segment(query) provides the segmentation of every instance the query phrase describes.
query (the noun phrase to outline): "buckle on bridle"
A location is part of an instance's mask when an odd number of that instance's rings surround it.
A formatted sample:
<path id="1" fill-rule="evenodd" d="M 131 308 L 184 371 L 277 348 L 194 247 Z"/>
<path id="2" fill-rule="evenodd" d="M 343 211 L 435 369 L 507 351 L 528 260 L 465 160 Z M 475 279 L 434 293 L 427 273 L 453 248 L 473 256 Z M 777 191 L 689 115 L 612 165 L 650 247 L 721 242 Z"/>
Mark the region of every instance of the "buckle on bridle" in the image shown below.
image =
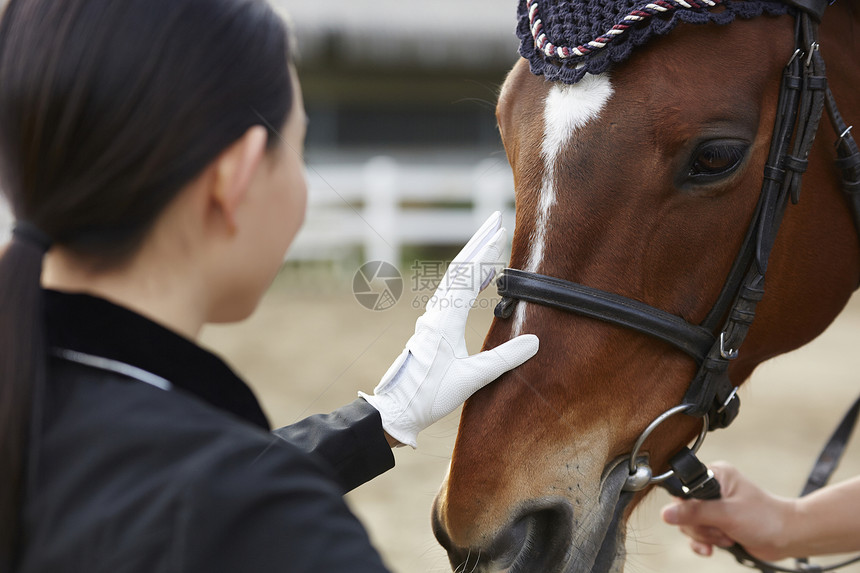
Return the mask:
<path id="1" fill-rule="evenodd" d="M 735 386 L 721 406 L 717 411 L 718 414 L 722 414 L 728 407 L 731 403 L 737 396 L 737 394 L 739 387 Z"/>
<path id="2" fill-rule="evenodd" d="M 725 332 L 721 332 L 720 337 L 720 353 L 721 357 L 727 360 L 732 360 L 738 357 L 738 349 L 725 349 Z"/>
<path id="3" fill-rule="evenodd" d="M 842 142 L 849 134 L 853 128 L 855 126 L 851 125 L 846 128 L 839 136 L 834 145 L 838 147 Z"/>
<path id="4" fill-rule="evenodd" d="M 807 55 L 806 63 L 806 67 L 810 67 L 814 53 L 819 50 L 819 42 L 813 42 L 810 46 Z"/>
<path id="5" fill-rule="evenodd" d="M 804 53 L 802 49 L 798 48 L 797 48 L 791 57 L 786 65 L 786 67 L 790 66 L 794 61 L 796 59 L 803 56 Z"/>
<path id="6" fill-rule="evenodd" d="M 683 485 L 681 487 L 682 491 L 688 496 L 695 497 L 694 493 L 706 486 L 710 482 L 715 479 L 714 472 L 708 468 L 707 473 L 690 485 L 689 486 Z"/>

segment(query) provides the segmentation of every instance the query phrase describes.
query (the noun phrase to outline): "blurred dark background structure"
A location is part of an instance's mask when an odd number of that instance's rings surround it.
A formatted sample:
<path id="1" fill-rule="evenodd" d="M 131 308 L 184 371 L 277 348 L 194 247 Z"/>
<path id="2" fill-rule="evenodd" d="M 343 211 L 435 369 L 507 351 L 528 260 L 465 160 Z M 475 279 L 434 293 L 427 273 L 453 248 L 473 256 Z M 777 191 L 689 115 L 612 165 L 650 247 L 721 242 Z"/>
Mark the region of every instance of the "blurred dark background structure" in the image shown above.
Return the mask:
<path id="1" fill-rule="evenodd" d="M 307 139 L 309 159 L 317 152 L 403 153 L 432 152 L 464 153 L 475 156 L 499 150 L 500 146 L 493 115 L 497 90 L 516 57 L 517 40 L 513 32 L 515 3 L 486 0 L 417 2 L 408 0 L 385 0 L 373 2 L 275 0 L 291 17 L 298 40 L 300 74 L 312 127 Z"/>
<path id="2" fill-rule="evenodd" d="M 501 209 L 511 225 L 513 220 L 513 185 L 495 122 L 495 103 L 506 74 L 516 60 L 518 42 L 514 33 L 516 3 L 485 0 L 424 2 L 385 0 L 377 2 L 274 0 L 292 20 L 298 46 L 297 62 L 309 121 L 305 158 L 308 166 L 309 206 L 306 224 L 288 258 L 298 262 L 340 261 L 352 266 L 361 260 L 387 260 L 397 264 L 417 256 L 453 255 L 452 248 L 463 243 L 491 211 Z"/>

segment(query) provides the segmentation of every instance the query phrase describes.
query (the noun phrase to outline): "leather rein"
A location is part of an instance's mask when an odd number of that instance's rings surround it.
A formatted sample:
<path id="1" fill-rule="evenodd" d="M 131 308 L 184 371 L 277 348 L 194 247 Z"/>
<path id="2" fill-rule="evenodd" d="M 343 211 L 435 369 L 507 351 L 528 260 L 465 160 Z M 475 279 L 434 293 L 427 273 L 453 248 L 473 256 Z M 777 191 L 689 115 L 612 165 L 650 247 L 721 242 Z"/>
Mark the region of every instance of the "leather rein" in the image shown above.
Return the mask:
<path id="1" fill-rule="evenodd" d="M 715 500 L 720 497 L 720 486 L 710 470 L 695 456 L 708 431 L 727 427 L 738 415 L 740 400 L 728 374 L 729 364 L 736 358 L 755 317 L 756 308 L 764 294 L 764 280 L 771 251 L 787 204 L 799 201 L 801 181 L 824 108 L 838 135 L 836 164 L 842 171 L 842 186 L 850 204 L 856 228 L 860 231 L 860 151 L 839 111 L 827 83 L 824 63 L 818 45 L 818 27 L 829 0 L 782 0 L 795 9 L 795 49 L 783 71 L 775 124 L 759 199 L 741 247 L 717 300 L 701 324 L 692 324 L 681 317 L 630 298 L 564 280 L 518 269 L 504 269 L 497 283 L 502 299 L 494 310 L 498 318 L 510 318 L 517 301 L 527 301 L 618 325 L 658 338 L 693 357 L 699 367 L 681 403 L 661 415 L 642 432 L 631 453 L 625 491 L 638 491 L 657 483 L 677 497 Z M 646 438 L 667 419 L 679 413 L 703 419 L 703 427 L 692 449 L 685 447 L 669 460 L 670 470 L 655 477 L 646 455 L 639 455 Z M 860 412 L 860 398 L 856 400 L 824 448 L 801 495 L 807 494 L 825 485 L 838 465 Z M 767 572 L 829 571 L 860 560 L 860 556 L 828 567 L 810 565 L 806 559 L 797 559 L 797 569 L 785 568 L 753 558 L 739 544 L 729 549 L 740 563 Z"/>

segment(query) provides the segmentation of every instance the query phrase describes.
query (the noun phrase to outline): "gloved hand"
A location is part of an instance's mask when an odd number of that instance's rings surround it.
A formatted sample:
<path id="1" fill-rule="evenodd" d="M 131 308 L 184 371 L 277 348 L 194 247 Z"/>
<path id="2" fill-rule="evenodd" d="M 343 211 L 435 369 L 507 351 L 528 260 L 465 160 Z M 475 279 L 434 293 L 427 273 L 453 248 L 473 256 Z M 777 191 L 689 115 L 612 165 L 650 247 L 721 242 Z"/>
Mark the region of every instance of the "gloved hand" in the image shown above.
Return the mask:
<path id="1" fill-rule="evenodd" d="M 464 338 L 467 316 L 479 292 L 491 282 L 504 247 L 507 232 L 501 226 L 501 214 L 497 211 L 482 226 L 451 263 L 435 294 L 427 303 L 424 314 L 417 320 L 414 334 L 407 342 L 404 350 L 385 373 L 372 396 L 359 391 L 360 396 L 380 411 L 383 427 L 388 434 L 402 443 L 415 448 L 418 433 L 453 411 L 475 392 L 497 378 L 503 373 L 518 366 L 533 356 L 538 351 L 538 338 L 531 334 L 519 336 L 493 349 L 469 357 Z"/>

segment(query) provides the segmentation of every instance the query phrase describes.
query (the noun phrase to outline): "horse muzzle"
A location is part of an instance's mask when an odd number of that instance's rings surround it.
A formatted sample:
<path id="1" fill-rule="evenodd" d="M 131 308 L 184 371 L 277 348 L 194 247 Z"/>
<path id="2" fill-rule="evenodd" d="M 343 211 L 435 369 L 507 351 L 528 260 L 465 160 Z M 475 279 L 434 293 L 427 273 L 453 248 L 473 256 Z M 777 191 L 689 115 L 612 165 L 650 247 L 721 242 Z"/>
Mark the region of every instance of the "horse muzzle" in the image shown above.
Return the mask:
<path id="1" fill-rule="evenodd" d="M 589 508 L 576 507 L 569 499 L 561 497 L 547 497 L 521 503 L 508 523 L 494 534 L 483 536 L 488 540 L 479 547 L 460 547 L 454 544 L 444 526 L 437 498 L 432 517 L 433 531 L 438 541 L 447 550 L 452 569 L 457 572 L 493 573 L 616 573 L 623 566 L 625 533 L 623 513 L 635 494 L 623 490 L 628 474 L 628 465 L 626 460 L 612 462 L 604 474 L 598 502 Z"/>

